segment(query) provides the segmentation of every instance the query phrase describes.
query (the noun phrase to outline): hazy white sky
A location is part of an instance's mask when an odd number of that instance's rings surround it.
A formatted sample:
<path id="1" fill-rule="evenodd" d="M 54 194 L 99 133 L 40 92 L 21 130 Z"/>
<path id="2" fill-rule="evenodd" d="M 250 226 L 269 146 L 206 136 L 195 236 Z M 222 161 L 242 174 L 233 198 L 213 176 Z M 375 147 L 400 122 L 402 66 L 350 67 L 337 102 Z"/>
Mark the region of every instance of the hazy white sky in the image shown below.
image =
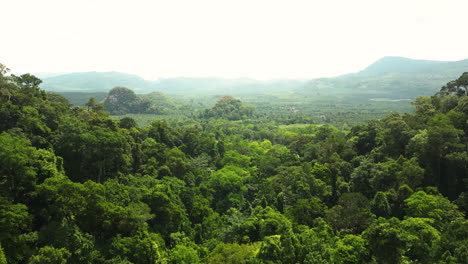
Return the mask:
<path id="1" fill-rule="evenodd" d="M 332 76 L 358 71 L 383 56 L 403 56 L 418 59 L 443 60 L 459 60 L 468 58 L 468 21 L 466 17 L 468 0 L 311 0 L 305 1 L 245 0 L 168 0 L 164 1 L 148 0 L 1 0 L 1 24 L 0 61 L 15 72 L 119 71 L 136 74 L 148 79 L 156 79 L 162 77 L 249 77 L 261 79 L 278 78 L 310 78 Z"/>

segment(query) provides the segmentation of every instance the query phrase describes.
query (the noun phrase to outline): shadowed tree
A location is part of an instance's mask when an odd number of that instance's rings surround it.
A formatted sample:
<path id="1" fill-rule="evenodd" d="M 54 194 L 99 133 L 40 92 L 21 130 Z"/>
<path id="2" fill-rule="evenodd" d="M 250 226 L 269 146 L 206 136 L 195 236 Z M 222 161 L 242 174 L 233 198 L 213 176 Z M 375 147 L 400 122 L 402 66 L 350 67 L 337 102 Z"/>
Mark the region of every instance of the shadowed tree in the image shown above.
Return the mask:
<path id="1" fill-rule="evenodd" d="M 443 94 L 454 94 L 460 97 L 467 96 L 468 94 L 468 72 L 465 72 L 457 79 L 449 82 L 444 86 L 441 88 L 440 93 Z"/>

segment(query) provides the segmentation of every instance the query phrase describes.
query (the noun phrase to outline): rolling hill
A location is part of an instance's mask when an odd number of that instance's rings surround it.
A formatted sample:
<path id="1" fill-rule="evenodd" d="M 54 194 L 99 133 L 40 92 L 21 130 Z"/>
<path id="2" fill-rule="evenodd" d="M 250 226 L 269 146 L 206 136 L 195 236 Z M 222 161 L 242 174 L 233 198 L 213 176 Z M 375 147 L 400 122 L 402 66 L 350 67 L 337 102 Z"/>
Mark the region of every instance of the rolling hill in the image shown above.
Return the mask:
<path id="1" fill-rule="evenodd" d="M 449 81 L 457 78 L 464 72 L 468 71 L 468 59 L 454 62 L 440 61 L 415 60 L 399 57 L 384 57 L 359 72 L 340 76 L 333 78 L 323 78 L 310 80 L 302 87 L 296 90 L 297 94 L 308 96 L 333 95 L 342 95 L 358 97 L 363 99 L 376 98 L 403 99 L 412 99 L 420 95 L 432 95 Z"/>
<path id="2" fill-rule="evenodd" d="M 119 72 L 78 72 L 76 73 L 71 73 L 55 76 L 43 78 L 42 88 L 49 91 L 60 92 L 106 92 L 116 86 L 123 86 L 131 88 L 137 91 L 151 89 L 151 85 L 152 83 L 138 76 Z"/>
<path id="3" fill-rule="evenodd" d="M 236 96 L 251 95 L 263 95 L 282 94 L 286 93 L 294 96 L 321 97 L 353 97 L 366 100 L 373 98 L 406 99 L 412 99 L 420 95 L 431 95 L 447 82 L 456 78 L 468 69 L 468 59 L 459 61 L 440 61 L 416 60 L 400 57 L 384 57 L 359 72 L 344 75 L 332 78 L 323 78 L 307 80 L 280 80 L 260 81 L 246 78 L 234 79 L 206 78 L 167 78 L 154 81 L 149 81 L 135 75 L 116 72 L 89 72 L 71 73 L 43 78 L 42 89 L 57 92 L 106 92 L 117 85 L 127 87 L 138 93 L 162 92 L 169 95 L 216 95 L 231 94 Z"/>

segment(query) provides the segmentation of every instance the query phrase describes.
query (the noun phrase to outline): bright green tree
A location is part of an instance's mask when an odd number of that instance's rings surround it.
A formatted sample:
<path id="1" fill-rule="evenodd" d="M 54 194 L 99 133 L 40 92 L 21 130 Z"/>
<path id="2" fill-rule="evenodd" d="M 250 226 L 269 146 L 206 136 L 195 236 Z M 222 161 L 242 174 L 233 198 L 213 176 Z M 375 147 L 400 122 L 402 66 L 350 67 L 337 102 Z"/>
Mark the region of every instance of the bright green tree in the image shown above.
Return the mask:
<path id="1" fill-rule="evenodd" d="M 60 248 L 58 249 L 53 247 L 47 246 L 45 246 L 39 250 L 38 254 L 32 256 L 29 261 L 28 264 L 66 264 L 70 254 L 65 248 Z"/>
<path id="2" fill-rule="evenodd" d="M 408 216 L 414 217 L 418 217 L 429 218 L 434 219 L 434 223 L 437 227 L 441 227 L 442 225 L 450 222 L 463 215 L 458 209 L 456 205 L 452 203 L 446 198 L 440 195 L 432 195 L 428 194 L 423 191 L 418 191 L 410 196 L 409 198 L 404 201 L 406 206 L 405 210 Z"/>
<path id="3" fill-rule="evenodd" d="M 7 261 L 2 247 L 1 246 L 0 244 L 0 264 L 7 264 Z"/>
<path id="4" fill-rule="evenodd" d="M 200 259 L 196 250 L 192 248 L 182 245 L 178 245 L 172 250 L 171 254 L 172 262 L 175 264 L 196 264 L 200 263 Z"/>

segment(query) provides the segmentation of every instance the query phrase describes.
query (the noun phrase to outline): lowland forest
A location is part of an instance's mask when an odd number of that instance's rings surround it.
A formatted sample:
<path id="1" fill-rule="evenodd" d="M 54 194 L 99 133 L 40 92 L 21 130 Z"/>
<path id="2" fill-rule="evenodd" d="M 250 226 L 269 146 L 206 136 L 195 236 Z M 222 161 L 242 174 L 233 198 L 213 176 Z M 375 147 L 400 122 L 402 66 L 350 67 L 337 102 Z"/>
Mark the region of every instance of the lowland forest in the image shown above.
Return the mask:
<path id="1" fill-rule="evenodd" d="M 443 264 L 468 263 L 468 71 L 468 60 L 453 62 L 420 61 L 387 56 L 360 72 L 336 77 L 310 80 L 193 79 L 189 78 L 163 79 L 151 82 L 132 75 L 113 72 L 101 73 L 94 72 L 53 75 L 12 74 L 0 63 L 0 263 L 57 264 L 133 264 L 232 263 L 272 264 L 319 263 L 434 263 Z"/>

